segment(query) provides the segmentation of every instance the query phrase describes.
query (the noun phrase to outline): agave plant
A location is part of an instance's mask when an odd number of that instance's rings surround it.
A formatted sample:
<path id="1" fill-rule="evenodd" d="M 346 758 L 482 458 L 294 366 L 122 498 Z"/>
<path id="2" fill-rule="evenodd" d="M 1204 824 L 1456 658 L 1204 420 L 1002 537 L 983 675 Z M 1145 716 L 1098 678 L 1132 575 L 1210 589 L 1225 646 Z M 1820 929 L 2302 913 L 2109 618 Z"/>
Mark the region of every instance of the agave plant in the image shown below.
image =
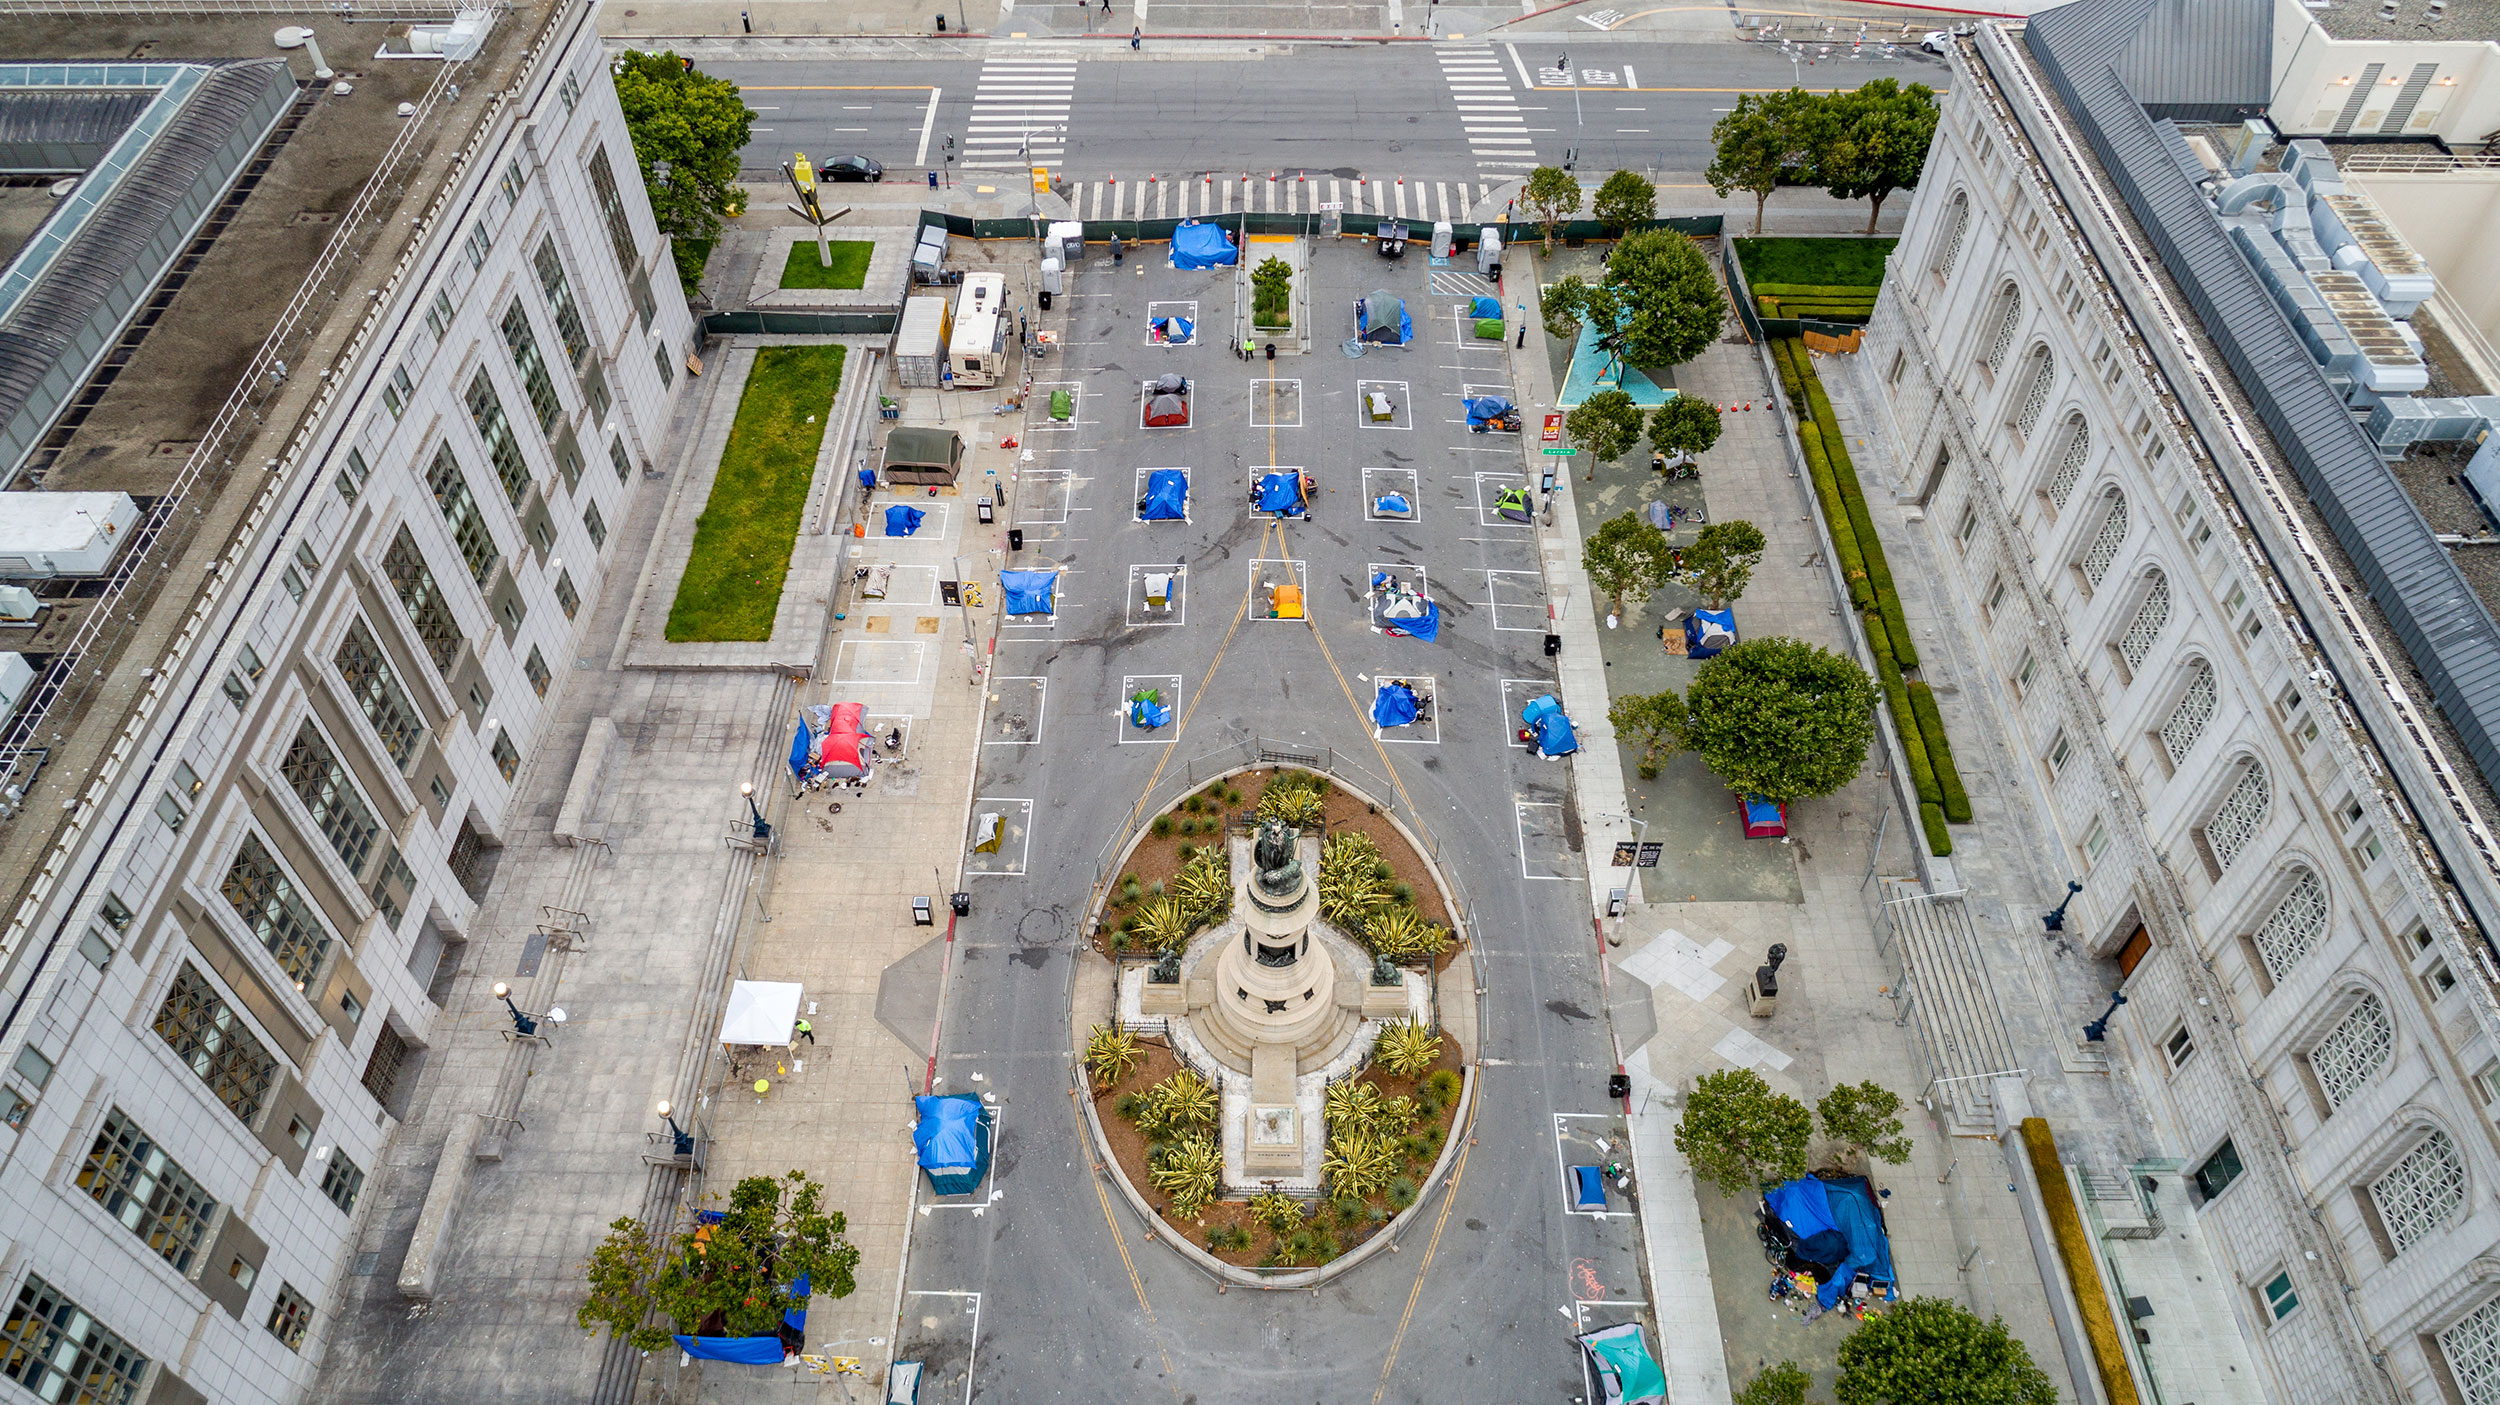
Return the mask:
<path id="1" fill-rule="evenodd" d="M 1212 1136 L 1200 1135 L 1170 1146 L 1150 1172 L 1151 1183 L 1168 1198 L 1171 1213 L 1180 1218 L 1196 1218 L 1218 1193 L 1223 1157 Z"/>
<path id="2" fill-rule="evenodd" d="M 1387 1136 L 1400 1136 L 1413 1127 L 1418 1115 L 1417 1105 L 1410 1096 L 1383 1099 L 1373 1129 Z"/>
<path id="3" fill-rule="evenodd" d="M 1194 925 L 1180 900 L 1170 897 L 1159 897 L 1145 903 L 1137 910 L 1134 934 L 1147 948 L 1160 952 L 1176 948 L 1186 941 Z"/>
<path id="4" fill-rule="evenodd" d="M 1322 816 L 1325 798 L 1319 778 L 1304 772 L 1282 770 L 1264 789 L 1256 813 L 1261 820 L 1276 819 L 1299 828 L 1316 824 Z"/>
<path id="5" fill-rule="evenodd" d="M 1381 1032 L 1375 1045 L 1375 1057 L 1389 1072 L 1406 1077 L 1421 1076 L 1438 1061 L 1442 1045 L 1440 1037 L 1418 1021 L 1400 1021 L 1389 1025 Z"/>
<path id="6" fill-rule="evenodd" d="M 1147 1094 L 1140 1126 L 1151 1139 L 1167 1140 L 1185 1137 L 1214 1126 L 1220 1105 L 1216 1089 L 1195 1073 L 1185 1069 L 1153 1087 Z"/>
<path id="7" fill-rule="evenodd" d="M 1323 1161 L 1323 1171 L 1333 1194 L 1342 1197 L 1368 1198 L 1381 1192 L 1402 1169 L 1401 1159 L 1387 1138 L 1368 1132 L 1353 1132 L 1331 1137 Z"/>
<path id="8" fill-rule="evenodd" d="M 1223 920 L 1230 913 L 1233 895 L 1228 856 L 1220 846 L 1211 846 L 1195 854 L 1173 880 L 1170 891 L 1195 923 L 1200 925 Z"/>
<path id="9" fill-rule="evenodd" d="M 1142 1056 L 1135 1033 L 1108 1026 L 1096 1026 L 1089 1036 L 1085 1057 L 1086 1065 L 1097 1087 L 1107 1087 L 1117 1084 L 1135 1068 Z"/>
<path id="10" fill-rule="evenodd" d="M 1303 1206 L 1299 1200 L 1280 1191 L 1271 1190 L 1251 1198 L 1248 1204 L 1250 1215 L 1281 1241 L 1304 1224 Z"/>
<path id="11" fill-rule="evenodd" d="M 1332 1134 L 1379 1131 L 1384 1100 L 1381 1090 L 1375 1084 L 1359 1081 L 1347 1081 L 1330 1087 L 1327 1092 L 1325 1110 L 1326 1123 Z"/>
<path id="12" fill-rule="evenodd" d="M 1435 956 L 1447 949 L 1452 934 L 1445 926 L 1425 920 L 1413 906 L 1401 906 L 1381 911 L 1363 930 L 1368 943 L 1373 950 L 1396 959 L 1408 959 Z"/>
<path id="13" fill-rule="evenodd" d="M 1321 867 L 1323 873 L 1336 869 L 1370 869 L 1382 859 L 1377 844 L 1369 835 L 1355 830 L 1344 830 L 1328 837 L 1322 847 Z"/>

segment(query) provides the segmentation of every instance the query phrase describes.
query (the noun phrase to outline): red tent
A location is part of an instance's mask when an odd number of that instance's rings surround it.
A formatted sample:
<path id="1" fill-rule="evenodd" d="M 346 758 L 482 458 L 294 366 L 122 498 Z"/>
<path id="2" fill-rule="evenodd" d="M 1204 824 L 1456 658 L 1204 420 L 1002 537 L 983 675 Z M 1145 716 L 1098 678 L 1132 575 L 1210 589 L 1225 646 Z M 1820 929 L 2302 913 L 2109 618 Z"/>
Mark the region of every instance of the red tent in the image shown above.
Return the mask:
<path id="1" fill-rule="evenodd" d="M 847 702 L 834 705 L 831 710 L 828 735 L 864 732 L 864 704 L 857 702 Z"/>
<path id="2" fill-rule="evenodd" d="M 820 759 L 830 779 L 850 779 L 864 776 L 869 773 L 873 756 L 873 745 L 868 737 L 861 733 L 836 730 L 826 737 L 821 748 Z"/>

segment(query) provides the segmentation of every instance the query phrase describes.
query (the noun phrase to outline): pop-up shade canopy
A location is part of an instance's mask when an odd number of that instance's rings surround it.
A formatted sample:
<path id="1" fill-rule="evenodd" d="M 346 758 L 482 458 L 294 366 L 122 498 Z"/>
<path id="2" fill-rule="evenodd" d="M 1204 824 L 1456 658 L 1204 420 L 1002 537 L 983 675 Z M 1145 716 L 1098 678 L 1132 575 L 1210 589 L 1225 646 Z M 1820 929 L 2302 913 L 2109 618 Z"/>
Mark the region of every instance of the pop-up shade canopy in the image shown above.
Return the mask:
<path id="1" fill-rule="evenodd" d="M 789 1044 L 793 1038 L 803 987 L 796 982 L 736 981 L 733 986 L 718 1039 L 725 1045 L 753 1046 L 777 1046 Z"/>

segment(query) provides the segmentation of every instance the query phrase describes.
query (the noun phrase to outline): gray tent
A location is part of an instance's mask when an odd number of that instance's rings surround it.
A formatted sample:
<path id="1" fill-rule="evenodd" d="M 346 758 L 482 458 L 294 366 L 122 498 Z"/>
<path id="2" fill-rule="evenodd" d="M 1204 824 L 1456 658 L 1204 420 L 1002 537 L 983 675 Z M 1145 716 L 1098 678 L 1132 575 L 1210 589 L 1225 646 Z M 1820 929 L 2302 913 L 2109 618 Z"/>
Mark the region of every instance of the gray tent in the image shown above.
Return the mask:
<path id="1" fill-rule="evenodd" d="M 956 431 L 938 428 L 898 426 L 889 433 L 885 454 L 885 475 L 889 484 L 949 486 L 954 485 L 963 460 L 963 443 Z"/>

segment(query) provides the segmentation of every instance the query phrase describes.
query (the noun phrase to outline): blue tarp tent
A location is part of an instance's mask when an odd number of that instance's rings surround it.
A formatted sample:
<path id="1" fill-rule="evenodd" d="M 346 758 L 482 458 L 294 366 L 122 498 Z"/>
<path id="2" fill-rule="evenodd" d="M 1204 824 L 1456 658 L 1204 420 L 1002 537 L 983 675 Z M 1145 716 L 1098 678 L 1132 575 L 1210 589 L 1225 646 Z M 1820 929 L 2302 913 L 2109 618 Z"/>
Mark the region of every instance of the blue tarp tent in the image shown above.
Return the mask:
<path id="1" fill-rule="evenodd" d="M 1381 494 L 1374 499 L 1373 507 L 1375 514 L 1383 516 L 1410 517 L 1414 512 L 1410 501 L 1405 495 L 1394 493 Z"/>
<path id="2" fill-rule="evenodd" d="M 1377 290 L 1357 302 L 1357 319 L 1359 340 L 1377 344 L 1407 345 L 1413 338 L 1411 318 L 1401 297 L 1387 290 Z"/>
<path id="3" fill-rule="evenodd" d="M 1574 1210 L 1604 1211 L 1607 1206 L 1603 1169 L 1596 1165 L 1579 1165 L 1571 1168 L 1574 1181 Z"/>
<path id="4" fill-rule="evenodd" d="M 1765 1193 L 1764 1203 L 1792 1235 L 1791 1257 L 1826 1267 L 1817 1294 L 1818 1305 L 1827 1310 L 1835 1306 L 1861 1272 L 1880 1296 L 1894 1298 L 1896 1281 L 1888 1239 L 1870 1182 L 1865 1177 L 1805 1178 L 1789 1181 Z"/>
<path id="5" fill-rule="evenodd" d="M 1541 755 L 1552 757 L 1571 754 L 1579 748 L 1573 728 L 1557 699 L 1549 693 L 1532 700 L 1522 710 L 1523 725 L 1533 736 Z"/>
<path id="6" fill-rule="evenodd" d="M 861 487 L 865 490 L 873 491 L 876 485 L 876 470 L 863 468 L 857 471 L 857 477 Z"/>
<path id="7" fill-rule="evenodd" d="M 1473 431 L 1484 432 L 1515 413 L 1516 407 L 1510 400 L 1497 396 L 1468 397 L 1463 402 L 1469 428 Z"/>
<path id="8" fill-rule="evenodd" d="M 1171 263 L 1175 269 L 1191 270 L 1233 265 L 1238 261 L 1238 252 L 1224 230 L 1217 226 L 1188 220 L 1174 230 L 1171 241 Z"/>
<path id="9" fill-rule="evenodd" d="M 990 1118 L 977 1098 L 966 1094 L 915 1097 L 918 1120 L 912 1132 L 920 1168 L 927 1173 L 937 1195 L 958 1195 L 973 1192 L 987 1173 L 990 1162 Z"/>
<path id="10" fill-rule="evenodd" d="M 1008 615 L 1055 614 L 1055 571 L 1001 571 L 1000 582 L 1005 611 Z"/>
<path id="11" fill-rule="evenodd" d="M 701 1337 L 679 1334 L 672 1338 L 684 1353 L 693 1358 L 746 1364 L 781 1365 L 786 1359 L 785 1349 L 779 1335 L 748 1337 Z"/>
<path id="12" fill-rule="evenodd" d="M 1501 303 L 1498 297 L 1478 295 L 1472 298 L 1469 316 L 1473 318 L 1498 318 L 1503 315 Z"/>
<path id="13" fill-rule="evenodd" d="M 1379 685 L 1371 713 L 1374 724 L 1384 729 L 1408 725 L 1416 720 L 1419 712 L 1418 698 L 1412 687 L 1402 681 L 1390 681 Z"/>
<path id="14" fill-rule="evenodd" d="M 817 750 L 813 734 L 807 722 L 803 720 L 796 727 L 793 742 L 786 762 L 796 778 L 803 781 L 817 768 Z"/>
<path id="15" fill-rule="evenodd" d="M 1437 638 L 1440 616 L 1438 604 L 1387 572 L 1374 572 L 1371 579 L 1375 625 L 1392 636 L 1417 638 L 1428 642 Z"/>
<path id="16" fill-rule="evenodd" d="M 1149 474 L 1146 493 L 1139 511 L 1140 520 L 1151 521 L 1183 520 L 1186 516 L 1188 484 L 1186 472 L 1176 469 L 1157 469 Z"/>
<path id="17" fill-rule="evenodd" d="M 1696 661 L 1710 659 L 1738 641 L 1732 610 L 1697 609 L 1685 619 L 1686 657 Z"/>
<path id="18" fill-rule="evenodd" d="M 1663 1371 L 1651 1354 L 1637 1323 L 1625 1323 L 1591 1332 L 1576 1338 L 1584 1353 L 1589 1405 L 1663 1405 L 1668 1396 Z"/>
<path id="19" fill-rule="evenodd" d="M 925 515 L 921 509 L 906 505 L 896 504 L 886 508 L 884 535 L 891 537 L 908 537 L 915 535 Z"/>
<path id="20" fill-rule="evenodd" d="M 1269 473 L 1261 477 L 1258 484 L 1257 505 L 1259 511 L 1298 516 L 1304 511 L 1299 475 L 1292 473 Z"/>
<path id="21" fill-rule="evenodd" d="M 1141 730 L 1153 730 L 1168 724 L 1171 714 L 1170 708 L 1152 697 L 1141 695 L 1130 699 L 1128 707 L 1130 725 Z"/>
<path id="22" fill-rule="evenodd" d="M 1745 838 L 1784 838 L 1788 832 L 1787 814 L 1784 803 L 1776 802 L 1757 794 L 1740 795 L 1740 813 Z"/>

